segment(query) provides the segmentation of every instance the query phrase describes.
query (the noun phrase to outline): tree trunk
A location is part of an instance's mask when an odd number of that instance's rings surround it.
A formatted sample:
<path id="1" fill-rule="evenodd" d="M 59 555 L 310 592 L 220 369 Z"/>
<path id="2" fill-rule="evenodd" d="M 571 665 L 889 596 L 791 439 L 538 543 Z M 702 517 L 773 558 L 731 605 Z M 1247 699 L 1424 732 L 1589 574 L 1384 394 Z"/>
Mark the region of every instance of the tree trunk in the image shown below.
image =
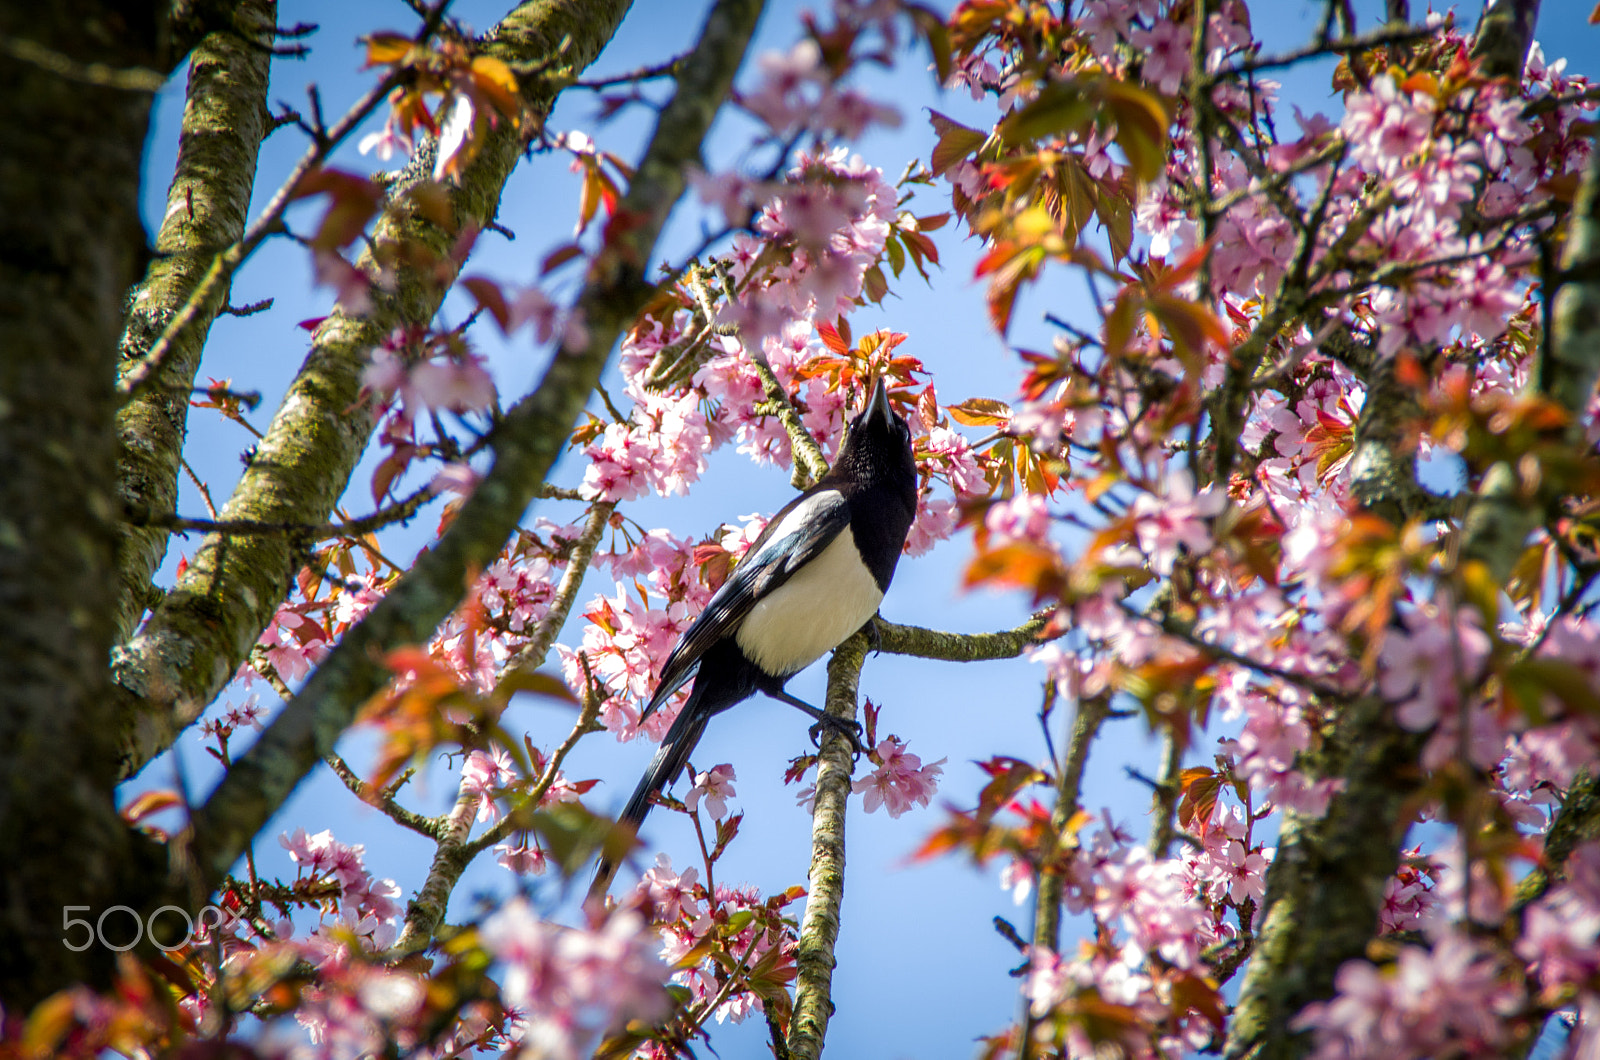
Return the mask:
<path id="1" fill-rule="evenodd" d="M 0 533 L 0 847 L 9 859 L 0 888 L 0 999 L 14 1012 L 71 980 L 105 978 L 115 953 L 97 945 L 76 953 L 61 942 L 63 907 L 87 904 L 91 917 L 117 902 L 118 877 L 129 860 L 133 840 L 116 814 L 112 798 L 117 750 L 107 660 L 112 643 L 113 556 L 116 532 L 114 386 L 123 301 L 146 257 L 146 238 L 137 213 L 140 165 L 157 71 L 158 16 L 155 4 L 59 2 L 0 8 L 0 94 L 10 110 L 0 130 Z"/>

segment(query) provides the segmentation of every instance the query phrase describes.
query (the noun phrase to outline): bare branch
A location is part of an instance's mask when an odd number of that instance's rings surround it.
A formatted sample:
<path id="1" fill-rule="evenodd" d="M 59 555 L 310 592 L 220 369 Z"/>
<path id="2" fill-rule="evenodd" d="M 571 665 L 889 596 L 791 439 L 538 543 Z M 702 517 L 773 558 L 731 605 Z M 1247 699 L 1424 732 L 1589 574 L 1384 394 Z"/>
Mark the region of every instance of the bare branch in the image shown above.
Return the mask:
<path id="1" fill-rule="evenodd" d="M 375 787 L 359 777 L 344 759 L 335 752 L 324 756 L 324 761 L 336 775 L 358 799 L 380 811 L 401 826 L 429 838 L 439 839 L 443 822 L 438 819 L 425 817 L 399 805 L 390 792 Z"/>
<path id="2" fill-rule="evenodd" d="M 1203 80 L 1215 84 L 1244 74 L 1289 66 L 1311 59 L 1328 55 L 1357 53 L 1384 46 L 1410 43 L 1430 37 L 1435 30 L 1419 26 L 1386 26 L 1376 30 L 1335 40 L 1317 41 L 1295 50 L 1270 56 L 1246 60 L 1212 72 Z"/>
<path id="3" fill-rule="evenodd" d="M 972 634 L 945 632 L 887 622 L 880 617 L 875 620 L 880 642 L 874 647 L 890 653 L 947 661 L 965 662 L 1004 659 L 1018 657 L 1030 646 L 1037 643 L 1053 612 L 1047 610 L 1035 615 L 1026 622 L 1012 630 Z"/>
<path id="4" fill-rule="evenodd" d="M 676 76 L 689 56 L 681 55 L 665 62 L 643 67 L 629 73 L 601 79 L 574 81 L 571 87 L 596 90 L 627 84 L 634 84 L 643 81 Z"/>

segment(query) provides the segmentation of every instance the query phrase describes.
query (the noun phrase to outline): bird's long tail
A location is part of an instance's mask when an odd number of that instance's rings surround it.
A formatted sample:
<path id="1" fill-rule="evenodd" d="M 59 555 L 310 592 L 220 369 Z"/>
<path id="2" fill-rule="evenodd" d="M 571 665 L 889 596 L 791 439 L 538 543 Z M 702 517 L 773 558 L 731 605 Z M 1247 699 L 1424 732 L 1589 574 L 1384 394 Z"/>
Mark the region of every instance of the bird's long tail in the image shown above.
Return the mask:
<path id="1" fill-rule="evenodd" d="M 618 819 L 618 823 L 628 825 L 636 833 L 649 812 L 654 794 L 662 791 L 677 778 L 701 737 L 711 714 L 702 709 L 697 689 L 691 695 L 669 729 L 630 799 Z M 588 901 L 600 900 L 606 894 L 619 866 L 617 859 L 602 855 L 588 894 Z"/>

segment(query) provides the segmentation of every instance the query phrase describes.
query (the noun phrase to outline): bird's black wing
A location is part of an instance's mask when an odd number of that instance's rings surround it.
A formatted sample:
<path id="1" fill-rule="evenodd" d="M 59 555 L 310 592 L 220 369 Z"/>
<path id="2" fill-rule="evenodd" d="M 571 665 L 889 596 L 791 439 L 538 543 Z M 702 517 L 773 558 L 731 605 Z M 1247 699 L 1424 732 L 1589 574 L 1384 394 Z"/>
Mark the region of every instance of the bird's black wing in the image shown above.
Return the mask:
<path id="1" fill-rule="evenodd" d="M 693 676 L 701 658 L 716 641 L 734 633 L 754 605 L 827 547 L 850 523 L 850 508 L 844 497 L 835 489 L 825 488 L 802 494 L 773 517 L 728 578 L 679 641 L 665 663 L 657 690 L 642 714 L 641 721 L 652 713 L 674 692 Z"/>

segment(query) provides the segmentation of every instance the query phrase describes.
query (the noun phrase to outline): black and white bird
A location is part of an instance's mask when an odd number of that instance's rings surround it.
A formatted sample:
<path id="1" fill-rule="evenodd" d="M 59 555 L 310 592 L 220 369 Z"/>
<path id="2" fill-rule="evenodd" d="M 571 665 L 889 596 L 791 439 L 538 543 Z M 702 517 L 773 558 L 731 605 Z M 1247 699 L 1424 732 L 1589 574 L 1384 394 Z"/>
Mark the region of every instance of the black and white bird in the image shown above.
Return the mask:
<path id="1" fill-rule="evenodd" d="M 657 689 L 640 717 L 643 722 L 692 677 L 694 686 L 618 820 L 638 830 L 655 796 L 675 780 L 713 716 L 760 692 L 792 704 L 820 721 L 833 719 L 784 690 L 786 681 L 848 638 L 874 616 L 893 575 L 917 507 L 917 475 L 908 425 L 890 406 L 886 383 L 880 379 L 848 430 L 831 470 L 774 516 L 666 659 Z M 589 898 L 605 894 L 617 865 L 602 857 Z"/>

